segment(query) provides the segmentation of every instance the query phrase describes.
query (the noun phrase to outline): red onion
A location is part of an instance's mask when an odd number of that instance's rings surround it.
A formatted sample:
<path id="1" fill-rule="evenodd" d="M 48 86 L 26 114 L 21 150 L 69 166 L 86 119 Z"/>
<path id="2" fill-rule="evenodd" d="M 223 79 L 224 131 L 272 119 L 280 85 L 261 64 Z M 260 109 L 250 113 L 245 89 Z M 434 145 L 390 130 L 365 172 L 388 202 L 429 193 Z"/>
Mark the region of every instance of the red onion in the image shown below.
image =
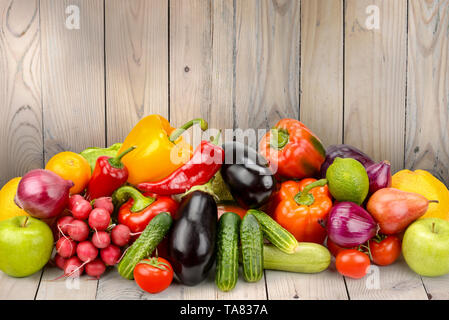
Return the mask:
<path id="1" fill-rule="evenodd" d="M 75 184 L 71 181 L 65 180 L 49 170 L 37 169 L 29 172 L 23 176 L 19 183 L 15 199 L 16 204 L 32 216 L 38 218 L 42 219 L 55 217 L 62 213 L 67 206 L 69 199 L 69 190 Z"/>
<path id="2" fill-rule="evenodd" d="M 339 145 L 332 145 L 327 148 L 326 153 L 326 157 L 324 162 L 321 167 L 320 172 L 322 178 L 325 178 L 328 167 L 332 164 L 337 157 L 344 158 L 352 158 L 360 162 L 366 168 L 375 162 L 367 155 L 360 150 L 350 145 L 344 144 Z"/>
<path id="3" fill-rule="evenodd" d="M 351 248 L 360 245 L 373 237 L 376 233 L 377 229 L 377 225 L 375 221 L 369 213 L 361 207 L 354 203 L 350 202 L 341 202 L 332 208 L 329 214 L 326 226 L 329 238 L 338 245 L 347 248 Z"/>
<path id="4" fill-rule="evenodd" d="M 392 181 L 391 169 L 391 165 L 388 161 L 384 161 L 380 163 L 375 163 L 371 165 L 366 168 L 370 183 L 369 188 L 369 194 L 373 194 L 380 189 L 387 188 L 391 187 Z"/>

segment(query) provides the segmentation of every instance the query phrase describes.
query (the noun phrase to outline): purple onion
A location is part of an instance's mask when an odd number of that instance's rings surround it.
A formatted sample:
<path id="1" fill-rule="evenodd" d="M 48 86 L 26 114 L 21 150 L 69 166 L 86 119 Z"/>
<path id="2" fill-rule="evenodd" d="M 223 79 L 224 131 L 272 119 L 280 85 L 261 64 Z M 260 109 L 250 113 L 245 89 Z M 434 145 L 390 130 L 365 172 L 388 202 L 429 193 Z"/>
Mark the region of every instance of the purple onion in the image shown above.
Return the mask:
<path id="1" fill-rule="evenodd" d="M 320 172 L 322 178 L 325 178 L 328 167 L 332 164 L 337 157 L 344 158 L 352 158 L 362 163 L 362 165 L 366 168 L 371 165 L 375 163 L 371 158 L 360 150 L 352 146 L 344 144 L 338 145 L 332 145 L 327 148 L 326 153 L 326 157 L 324 162 L 321 167 Z"/>
<path id="2" fill-rule="evenodd" d="M 351 248 L 360 245 L 375 236 L 377 229 L 377 225 L 375 221 L 369 213 L 361 207 L 354 203 L 350 202 L 341 202 L 333 207 L 330 211 L 326 225 L 328 236 L 333 242 L 340 246 L 347 248 Z"/>
<path id="3" fill-rule="evenodd" d="M 32 216 L 38 218 L 42 219 L 55 217 L 62 213 L 67 206 L 69 198 L 69 190 L 75 184 L 71 181 L 66 180 L 49 170 L 37 169 L 29 172 L 23 176 L 19 183 L 15 199 L 16 204 Z"/>
<path id="4" fill-rule="evenodd" d="M 370 183 L 369 188 L 369 194 L 373 194 L 380 189 L 387 188 L 391 187 L 392 181 L 391 169 L 391 165 L 388 161 L 384 161 L 380 163 L 375 163 L 371 165 L 366 168 Z"/>

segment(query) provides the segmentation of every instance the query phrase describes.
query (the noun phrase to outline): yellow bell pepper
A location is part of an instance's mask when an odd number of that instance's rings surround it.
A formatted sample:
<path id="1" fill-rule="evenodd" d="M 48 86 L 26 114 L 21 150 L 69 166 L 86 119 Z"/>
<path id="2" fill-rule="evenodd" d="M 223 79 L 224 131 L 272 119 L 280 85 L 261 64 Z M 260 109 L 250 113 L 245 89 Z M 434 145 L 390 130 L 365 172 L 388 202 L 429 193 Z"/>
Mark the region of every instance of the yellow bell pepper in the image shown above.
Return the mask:
<path id="1" fill-rule="evenodd" d="M 118 153 L 119 154 L 131 147 L 136 146 L 135 150 L 122 159 L 123 164 L 126 166 L 129 172 L 128 183 L 135 185 L 144 182 L 151 182 L 158 181 L 166 177 L 181 166 L 191 158 L 193 151 L 193 147 L 182 139 L 181 134 L 195 123 L 199 123 L 203 131 L 207 129 L 208 123 L 202 119 L 195 119 L 188 122 L 178 129 L 171 127 L 169 121 L 158 115 L 149 115 L 141 120 L 131 131 L 123 143 Z"/>
<path id="2" fill-rule="evenodd" d="M 427 198 L 429 200 L 438 200 L 438 203 L 430 203 L 429 208 L 422 218 L 427 218 L 431 217 L 444 219 L 445 220 L 449 220 L 449 191 L 443 183 L 427 171 L 421 170 L 412 171 L 408 170 L 402 170 L 393 175 L 392 180 L 392 187 L 398 189 L 408 192 L 412 192 L 420 194 Z"/>
<path id="3" fill-rule="evenodd" d="M 22 178 L 18 177 L 13 179 L 6 183 L 0 191 L 0 221 L 8 219 L 17 216 L 29 216 L 26 212 L 20 208 L 15 204 L 14 200 L 17 190 L 18 185 L 21 179 Z"/>

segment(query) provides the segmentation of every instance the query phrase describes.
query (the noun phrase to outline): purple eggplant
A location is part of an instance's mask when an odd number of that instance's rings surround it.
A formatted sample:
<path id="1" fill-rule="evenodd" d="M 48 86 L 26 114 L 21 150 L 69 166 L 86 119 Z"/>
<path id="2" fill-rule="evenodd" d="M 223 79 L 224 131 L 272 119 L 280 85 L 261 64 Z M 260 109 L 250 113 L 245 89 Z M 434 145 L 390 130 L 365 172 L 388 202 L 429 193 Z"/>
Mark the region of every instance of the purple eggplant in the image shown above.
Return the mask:
<path id="1" fill-rule="evenodd" d="M 360 150 L 352 146 L 344 144 L 338 145 L 332 145 L 327 148 L 326 153 L 326 157 L 324 162 L 321 167 L 320 173 L 322 178 L 326 178 L 326 172 L 328 168 L 334 161 L 336 157 L 345 158 L 352 158 L 360 162 L 366 168 L 376 163 L 367 155 Z"/>
<path id="2" fill-rule="evenodd" d="M 366 168 L 370 183 L 369 188 L 369 193 L 370 195 L 381 189 L 391 187 L 392 181 L 391 169 L 391 165 L 388 161 L 384 161 L 380 163 L 375 163 L 367 167 Z"/>

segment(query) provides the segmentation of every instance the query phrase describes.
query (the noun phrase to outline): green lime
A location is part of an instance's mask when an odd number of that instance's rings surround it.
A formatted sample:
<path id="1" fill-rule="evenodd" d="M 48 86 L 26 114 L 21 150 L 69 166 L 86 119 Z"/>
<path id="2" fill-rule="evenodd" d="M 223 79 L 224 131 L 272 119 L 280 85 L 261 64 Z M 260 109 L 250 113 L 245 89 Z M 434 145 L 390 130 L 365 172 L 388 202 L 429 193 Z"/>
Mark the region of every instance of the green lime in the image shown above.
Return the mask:
<path id="1" fill-rule="evenodd" d="M 348 201 L 361 205 L 367 196 L 369 189 L 369 179 L 366 171 L 363 165 L 357 160 L 350 158 L 336 158 L 333 163 L 328 169 L 326 173 L 326 177 L 328 181 L 329 190 L 332 195 L 337 201 L 342 202 Z"/>

